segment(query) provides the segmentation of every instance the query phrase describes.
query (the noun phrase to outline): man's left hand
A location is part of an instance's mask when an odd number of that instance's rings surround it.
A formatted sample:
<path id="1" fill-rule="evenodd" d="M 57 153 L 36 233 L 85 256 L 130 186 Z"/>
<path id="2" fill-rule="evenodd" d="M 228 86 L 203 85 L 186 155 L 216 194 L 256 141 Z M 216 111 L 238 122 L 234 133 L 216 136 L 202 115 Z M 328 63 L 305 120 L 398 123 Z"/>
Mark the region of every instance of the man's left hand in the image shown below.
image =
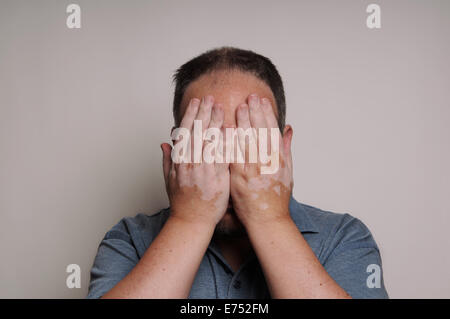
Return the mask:
<path id="1" fill-rule="evenodd" d="M 278 145 L 271 140 L 271 128 L 275 128 L 279 131 L 278 124 L 270 101 L 266 98 L 261 99 L 255 94 L 248 96 L 247 103 L 239 105 L 236 112 L 237 126 L 245 130 L 252 128 L 254 133 L 258 134 L 260 128 L 267 128 L 266 154 L 270 159 L 269 163 L 263 164 L 259 155 L 260 137 L 254 139 L 257 143 L 257 163 L 249 163 L 249 152 L 255 152 L 254 148 L 249 150 L 249 143 L 245 143 L 245 134 L 238 134 L 239 146 L 245 155 L 244 163 L 230 163 L 231 182 L 230 189 L 234 210 L 245 228 L 262 223 L 270 223 L 282 219 L 290 218 L 289 209 L 289 202 L 293 187 L 291 150 L 292 130 L 291 126 L 286 126 L 282 135 L 278 133 Z M 275 166 L 275 170 L 269 174 L 262 174 L 261 171 L 271 166 Z"/>

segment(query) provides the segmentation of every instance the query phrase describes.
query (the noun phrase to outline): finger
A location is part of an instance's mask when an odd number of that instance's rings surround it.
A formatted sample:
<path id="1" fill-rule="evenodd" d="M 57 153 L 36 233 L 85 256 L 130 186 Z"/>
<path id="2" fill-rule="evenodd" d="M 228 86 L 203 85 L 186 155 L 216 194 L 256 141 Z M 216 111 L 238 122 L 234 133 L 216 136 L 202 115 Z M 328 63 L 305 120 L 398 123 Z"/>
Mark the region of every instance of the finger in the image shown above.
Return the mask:
<path id="1" fill-rule="evenodd" d="M 246 134 L 251 127 L 249 111 L 249 106 L 245 103 L 238 106 L 237 113 L 237 126 L 238 124 L 237 133 L 238 147 L 237 162 L 239 162 L 240 157 L 244 162 L 247 157 Z"/>
<path id="2" fill-rule="evenodd" d="M 244 104 L 239 105 L 237 109 L 236 115 L 237 121 L 237 126 L 242 128 L 245 130 L 251 127 L 250 119 L 249 114 L 249 107 L 247 104 L 243 103 Z"/>
<path id="3" fill-rule="evenodd" d="M 211 117 L 211 112 L 214 99 L 210 94 L 201 100 L 197 114 L 195 118 L 193 128 L 191 132 L 191 161 L 194 163 L 200 164 L 202 160 L 203 138 L 205 132 L 209 125 Z"/>
<path id="4" fill-rule="evenodd" d="M 201 120 L 202 122 L 202 132 L 204 132 L 209 126 L 209 125 L 211 118 L 211 114 L 214 101 L 214 100 L 213 96 L 209 95 L 207 96 L 202 98 L 197 115 L 195 119 L 196 120 Z"/>
<path id="5" fill-rule="evenodd" d="M 212 111 L 210 124 L 209 127 L 210 128 L 218 129 L 219 136 L 218 141 L 214 141 L 215 147 L 215 169 L 219 174 L 224 171 L 229 169 L 229 163 L 226 163 L 224 157 L 224 135 L 222 129 L 223 124 L 224 120 L 224 113 L 223 108 L 221 104 L 215 104 Z"/>
<path id="6" fill-rule="evenodd" d="M 192 98 L 194 99 L 191 99 L 187 107 L 184 115 L 182 120 L 180 124 L 180 128 L 186 129 L 189 133 L 189 139 L 187 142 L 183 140 L 183 143 L 188 143 L 188 145 L 192 145 L 191 140 L 193 124 L 198 112 L 200 103 L 200 100 L 196 98 Z M 192 161 L 191 156 L 192 156 L 192 152 L 191 148 L 189 148 L 187 153 L 183 155 L 186 159 L 190 159 L 190 161 Z M 174 145 L 180 141 L 178 139 L 174 144 Z"/>
<path id="7" fill-rule="evenodd" d="M 257 128 L 263 128 L 267 127 L 267 125 L 265 117 L 263 112 L 261 108 L 259 96 L 255 94 L 251 94 L 248 98 L 249 111 L 250 115 L 250 122 L 252 127 Z"/>
<path id="8" fill-rule="evenodd" d="M 271 134 L 271 129 L 275 128 L 278 129 L 278 122 L 275 116 L 274 109 L 273 111 L 272 105 L 269 100 L 269 99 L 265 98 L 261 98 L 261 108 L 263 112 L 264 116 L 266 120 L 267 126 L 270 129 L 268 133 Z M 269 142 L 268 149 L 269 155 L 271 152 L 271 142 Z M 280 142 L 281 140 L 281 136 L 279 140 Z"/>
<path id="9" fill-rule="evenodd" d="M 190 131 L 191 131 L 193 126 L 193 122 L 197 115 L 199 109 L 200 101 L 200 100 L 196 98 L 192 98 L 186 110 L 182 120 L 180 124 L 180 127 L 186 128 Z"/>
<path id="10" fill-rule="evenodd" d="M 211 115 L 211 119 L 209 123 L 208 131 L 204 134 L 203 155 L 203 159 L 206 163 L 211 164 L 215 163 L 219 156 L 223 156 L 220 148 L 222 145 L 221 141 L 222 137 L 220 127 L 221 129 L 224 119 L 224 112 L 221 104 L 215 104 L 212 108 Z M 224 160 L 219 160 L 220 163 Z"/>
<path id="11" fill-rule="evenodd" d="M 223 108 L 221 104 L 215 104 L 212 109 L 211 118 L 209 125 L 210 128 L 221 128 L 223 124 L 224 118 L 224 113 Z"/>
<path id="12" fill-rule="evenodd" d="M 268 98 L 262 98 L 261 101 L 261 108 L 264 114 L 266 122 L 268 126 L 268 128 L 278 128 L 278 122 L 275 116 L 272 106 Z"/>

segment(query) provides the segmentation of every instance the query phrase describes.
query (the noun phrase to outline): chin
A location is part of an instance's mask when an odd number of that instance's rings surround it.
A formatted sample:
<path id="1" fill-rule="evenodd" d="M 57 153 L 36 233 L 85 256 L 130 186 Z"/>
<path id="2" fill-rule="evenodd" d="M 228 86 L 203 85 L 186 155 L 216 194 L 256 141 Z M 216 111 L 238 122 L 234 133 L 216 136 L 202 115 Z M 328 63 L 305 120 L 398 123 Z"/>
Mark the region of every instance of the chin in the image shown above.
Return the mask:
<path id="1" fill-rule="evenodd" d="M 216 226 L 215 231 L 215 236 L 226 237 L 241 237 L 246 235 L 245 228 L 239 220 L 232 206 L 228 206 L 227 210 L 222 218 Z"/>

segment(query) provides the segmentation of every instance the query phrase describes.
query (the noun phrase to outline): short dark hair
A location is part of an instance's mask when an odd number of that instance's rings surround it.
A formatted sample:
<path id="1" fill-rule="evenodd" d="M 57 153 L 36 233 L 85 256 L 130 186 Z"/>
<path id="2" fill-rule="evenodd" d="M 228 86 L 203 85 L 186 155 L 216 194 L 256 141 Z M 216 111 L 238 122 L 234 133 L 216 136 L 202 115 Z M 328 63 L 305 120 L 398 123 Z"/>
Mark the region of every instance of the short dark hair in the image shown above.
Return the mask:
<path id="1" fill-rule="evenodd" d="M 274 96 L 276 104 L 278 116 L 278 124 L 280 129 L 283 130 L 285 123 L 286 104 L 284 90 L 282 80 L 274 64 L 267 58 L 252 51 L 231 47 L 223 47 L 210 50 L 190 60 L 177 69 L 173 76 L 173 80 L 175 87 L 173 105 L 173 114 L 176 126 L 178 126 L 181 120 L 180 105 L 187 86 L 202 75 L 217 70 L 232 70 L 234 69 L 250 73 L 264 82 L 270 87 Z"/>

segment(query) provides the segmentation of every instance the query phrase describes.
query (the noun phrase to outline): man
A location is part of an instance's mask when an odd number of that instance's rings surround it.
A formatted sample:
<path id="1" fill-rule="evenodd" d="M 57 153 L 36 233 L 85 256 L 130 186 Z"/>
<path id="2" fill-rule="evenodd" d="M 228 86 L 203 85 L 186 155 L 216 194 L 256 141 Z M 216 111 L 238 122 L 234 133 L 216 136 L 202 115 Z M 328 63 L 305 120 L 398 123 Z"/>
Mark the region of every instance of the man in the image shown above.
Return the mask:
<path id="1" fill-rule="evenodd" d="M 280 128 L 279 167 L 274 174 L 261 174 L 261 162 L 251 162 L 173 163 L 172 148 L 168 143 L 162 144 L 164 174 L 170 207 L 151 216 L 140 214 L 133 218 L 124 218 L 106 234 L 100 245 L 91 272 L 88 298 L 342 298 L 386 298 L 387 294 L 383 283 L 379 250 L 370 232 L 361 221 L 349 215 L 326 212 L 300 203 L 292 198 L 292 172 L 291 143 L 294 129 L 285 123 L 285 98 L 281 77 L 269 59 L 250 51 L 226 47 L 209 51 L 189 61 L 178 69 L 174 78 L 176 84 L 173 108 L 176 127 L 192 132 L 195 123 L 201 123 L 204 130 L 212 127 L 223 131 L 228 128 Z"/>

